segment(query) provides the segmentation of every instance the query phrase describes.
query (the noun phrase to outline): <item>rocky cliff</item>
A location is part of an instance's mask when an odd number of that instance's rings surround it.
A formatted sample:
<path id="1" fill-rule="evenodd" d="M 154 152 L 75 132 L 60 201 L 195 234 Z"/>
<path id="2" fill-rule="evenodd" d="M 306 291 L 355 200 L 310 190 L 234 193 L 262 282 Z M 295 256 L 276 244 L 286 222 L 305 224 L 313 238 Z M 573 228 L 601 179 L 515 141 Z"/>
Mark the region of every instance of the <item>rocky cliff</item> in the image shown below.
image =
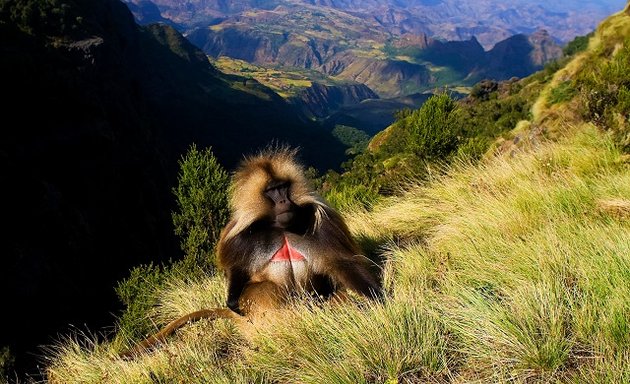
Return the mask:
<path id="1" fill-rule="evenodd" d="M 326 117 L 337 111 L 344 106 L 356 104 L 368 99 L 378 99 L 378 95 L 372 91 L 369 87 L 361 84 L 335 85 L 324 85 L 317 83 L 313 83 L 310 87 L 301 92 L 294 100 L 293 102 L 302 107 L 307 114 L 319 118 Z"/>
<path id="2" fill-rule="evenodd" d="M 562 49 L 551 37 L 546 30 L 539 30 L 529 36 L 523 35 L 516 35 L 496 44 L 494 48 L 487 53 L 484 65 L 479 67 L 478 76 L 483 77 L 492 78 L 498 80 L 502 80 L 510 78 L 514 76 L 519 77 L 524 77 L 542 68 L 546 63 L 561 58 L 563 54 Z"/>

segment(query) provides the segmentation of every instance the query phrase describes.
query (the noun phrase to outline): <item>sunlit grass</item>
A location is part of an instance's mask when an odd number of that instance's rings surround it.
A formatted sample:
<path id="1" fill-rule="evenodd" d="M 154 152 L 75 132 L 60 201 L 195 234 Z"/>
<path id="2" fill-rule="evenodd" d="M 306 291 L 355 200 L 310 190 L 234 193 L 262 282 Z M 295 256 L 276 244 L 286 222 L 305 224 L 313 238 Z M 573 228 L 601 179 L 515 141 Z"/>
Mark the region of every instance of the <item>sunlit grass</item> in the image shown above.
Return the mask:
<path id="1" fill-rule="evenodd" d="M 349 220 L 355 234 L 383 240 L 382 251 L 387 257 L 385 276 L 388 297 L 383 305 L 356 299 L 348 303 L 319 306 L 297 305 L 274 320 L 245 332 L 229 321 L 201 322 L 186 326 L 159 349 L 134 361 L 122 361 L 107 343 L 91 343 L 80 338 L 64 342 L 48 371 L 53 382 L 85 382 L 140 383 L 200 380 L 214 382 L 372 383 L 377 382 L 624 382 L 630 365 L 630 207 L 630 165 L 604 134 L 585 124 L 570 137 L 511 157 L 497 157 L 475 167 L 461 165 L 426 186 L 415 186 L 401 197 L 387 200 Z M 185 313 L 222 304 L 224 288 L 221 276 L 205 280 L 175 282 L 165 289 L 154 315 L 158 325 Z"/>
<path id="2" fill-rule="evenodd" d="M 619 361 L 629 362 L 630 312 L 630 223 L 626 216 L 630 211 L 630 166 L 607 138 L 590 125 L 584 125 L 570 139 L 541 146 L 538 150 L 504 158 L 496 158 L 474 168 L 453 169 L 451 173 L 427 187 L 417 186 L 401 197 L 375 208 L 370 227 L 363 216 L 360 231 L 371 234 L 388 233 L 415 240 L 392 252 L 394 292 L 409 290 L 437 306 L 447 319 L 447 329 L 457 335 L 464 371 L 487 380 L 567 380 L 574 375 L 576 365 L 583 376 L 592 368 L 593 377 L 600 375 L 601 366 L 611 361 L 609 377 L 627 376 L 626 369 Z"/>

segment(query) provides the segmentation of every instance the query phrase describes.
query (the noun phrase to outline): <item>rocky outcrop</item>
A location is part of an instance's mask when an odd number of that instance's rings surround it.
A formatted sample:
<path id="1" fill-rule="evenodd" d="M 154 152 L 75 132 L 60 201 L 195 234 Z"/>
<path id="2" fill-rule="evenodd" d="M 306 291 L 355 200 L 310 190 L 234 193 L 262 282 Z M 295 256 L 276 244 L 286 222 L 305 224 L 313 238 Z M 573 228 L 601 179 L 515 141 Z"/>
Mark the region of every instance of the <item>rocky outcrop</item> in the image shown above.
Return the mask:
<path id="1" fill-rule="evenodd" d="M 335 76 L 339 78 L 365 84 L 376 92 L 379 96 L 388 98 L 413 93 L 409 91 L 428 87 L 434 80 L 430 73 L 424 66 L 400 60 L 380 59 L 368 57 L 357 57 L 350 53 L 345 53 L 335 57 L 331 61 L 337 69 Z"/>
<path id="2" fill-rule="evenodd" d="M 294 99 L 294 103 L 300 106 L 309 114 L 315 117 L 322 118 L 328 116 L 337 111 L 343 106 L 357 104 L 366 99 L 378 99 L 378 95 L 368 87 L 362 84 L 334 85 L 325 85 L 317 83 L 312 83 L 311 87 L 304 90 Z"/>
<path id="3" fill-rule="evenodd" d="M 513 77 L 525 77 L 540 69 L 548 62 L 563 57 L 562 49 L 553 40 L 546 31 L 542 30 L 528 36 L 520 34 L 511 37 L 495 45 L 493 49 L 487 52 L 485 63 L 480 69 L 479 74 L 483 77 L 498 80 L 504 80 Z"/>
<path id="4" fill-rule="evenodd" d="M 550 35 L 547 30 L 541 29 L 528 36 L 528 40 L 533 48 L 529 56 L 533 65 L 538 67 L 542 67 L 548 62 L 559 59 L 563 54 L 562 48 L 559 45 Z"/>

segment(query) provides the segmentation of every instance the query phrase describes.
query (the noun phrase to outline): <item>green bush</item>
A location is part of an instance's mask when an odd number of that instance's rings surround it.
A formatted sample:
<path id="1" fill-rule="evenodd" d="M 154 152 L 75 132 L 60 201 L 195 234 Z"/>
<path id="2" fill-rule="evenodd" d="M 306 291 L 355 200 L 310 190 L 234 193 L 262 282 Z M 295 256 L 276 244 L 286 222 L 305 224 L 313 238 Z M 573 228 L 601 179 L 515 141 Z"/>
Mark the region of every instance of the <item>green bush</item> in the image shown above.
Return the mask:
<path id="1" fill-rule="evenodd" d="M 336 125 L 332 132 L 333 136 L 339 140 L 343 144 L 347 147 L 346 154 L 351 155 L 355 155 L 365 150 L 366 149 L 370 139 L 369 135 L 363 131 L 353 127 L 342 125 Z"/>
<path id="2" fill-rule="evenodd" d="M 563 48 L 563 52 L 565 56 L 571 56 L 583 51 L 588 47 L 589 40 L 593 36 L 593 32 L 592 32 L 584 36 L 577 36 Z"/>
<path id="3" fill-rule="evenodd" d="M 212 272 L 214 268 L 214 248 L 223 227 L 229 218 L 228 193 L 229 177 L 227 173 L 218 163 L 209 148 L 200 152 L 193 144 L 183 158 L 179 161 L 180 169 L 177 187 L 172 190 L 177 200 L 178 211 L 172 213 L 175 232 L 181 239 L 181 247 L 184 252 L 184 259 L 158 266 L 153 264 L 142 265 L 132 269 L 128 278 L 120 282 L 115 289 L 118 296 L 126 308 L 118 320 L 118 342 L 125 342 L 131 339 L 137 339 L 156 330 L 147 313 L 157 304 L 157 293 L 168 281 L 185 276 L 194 277 Z"/>
<path id="4" fill-rule="evenodd" d="M 178 186 L 172 190 L 177 200 L 178 211 L 172 213 L 175 232 L 181 239 L 181 247 L 185 254 L 188 261 L 200 266 L 212 267 L 214 263 L 213 250 L 222 229 L 229 218 L 228 197 L 229 177 L 227 173 L 219 164 L 209 148 L 200 152 L 193 143 L 185 156 L 179 161 L 180 169 L 178 180 Z"/>
<path id="5" fill-rule="evenodd" d="M 457 152 L 457 157 L 461 159 L 472 160 L 477 160 L 481 158 L 487 150 L 489 145 L 488 140 L 482 137 L 471 137 L 473 138 L 468 138 L 458 147 Z"/>
<path id="6" fill-rule="evenodd" d="M 456 102 L 445 93 L 441 93 L 428 99 L 422 107 L 411 114 L 407 123 L 411 131 L 410 140 L 407 148 L 409 152 L 414 153 L 420 158 L 429 159 L 445 159 L 456 149 L 458 141 L 459 129 L 456 123 L 456 115 L 458 110 Z"/>
<path id="7" fill-rule="evenodd" d="M 557 87 L 552 89 L 549 97 L 547 101 L 547 105 L 551 105 L 571 100 L 577 93 L 571 81 L 567 81 L 560 83 Z"/>
<path id="8" fill-rule="evenodd" d="M 168 273 L 164 267 L 156 266 L 152 264 L 138 266 L 132 269 L 128 278 L 118 283 L 115 289 L 116 294 L 125 306 L 126 309 L 118 319 L 117 324 L 118 331 L 117 336 L 119 341 L 131 340 L 141 338 L 145 335 L 153 332 L 155 328 L 147 315 L 150 310 L 157 302 L 157 292 L 162 285 L 167 279 Z"/>

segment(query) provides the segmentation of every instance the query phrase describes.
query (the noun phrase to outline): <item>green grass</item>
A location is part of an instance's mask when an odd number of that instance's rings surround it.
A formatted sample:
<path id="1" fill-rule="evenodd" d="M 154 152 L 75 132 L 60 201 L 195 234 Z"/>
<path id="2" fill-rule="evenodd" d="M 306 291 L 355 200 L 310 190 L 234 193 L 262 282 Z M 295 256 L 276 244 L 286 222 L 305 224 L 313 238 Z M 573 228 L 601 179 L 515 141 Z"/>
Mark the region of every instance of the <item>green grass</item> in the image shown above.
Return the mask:
<path id="1" fill-rule="evenodd" d="M 575 96 L 576 92 L 575 88 L 573 86 L 569 80 L 560 84 L 555 88 L 552 89 L 549 97 L 548 102 L 550 105 L 570 100 Z"/>
<path id="2" fill-rule="evenodd" d="M 318 307 L 299 304 L 267 322 L 241 331 L 226 321 L 188 325 L 156 352 L 129 363 L 115 357 L 116 346 L 80 339 L 63 342 L 49 369 L 53 382 L 172 382 L 196 380 L 219 382 L 379 383 L 388 382 L 622 382 L 630 376 L 630 186 L 630 163 L 608 137 L 586 123 L 566 138 L 511 157 L 497 157 L 475 167 L 460 165 L 428 185 L 412 186 L 404 196 L 383 201 L 370 212 L 357 212 L 348 220 L 357 235 L 379 240 L 386 248 L 385 278 L 388 294 L 385 305 L 369 304 L 358 298 L 349 303 Z M 220 305 L 224 288 L 222 277 L 192 281 L 182 280 L 164 288 L 152 317 L 157 325 L 198 308 Z"/>
<path id="3" fill-rule="evenodd" d="M 428 299 L 446 318 L 447 327 L 456 337 L 456 350 L 460 352 L 459 370 L 467 373 L 466 380 L 518 381 L 535 380 L 569 382 L 575 375 L 598 375 L 605 366 L 607 375 L 626 377 L 630 372 L 618 362 L 630 363 L 629 333 L 630 315 L 630 224 L 627 220 L 630 209 L 630 166 L 611 141 L 591 126 L 585 126 L 571 139 L 510 159 L 497 159 L 474 168 L 462 167 L 427 187 L 415 187 L 402 197 L 375 208 L 374 212 L 358 218 L 362 231 L 373 236 L 393 235 L 412 244 L 393 249 L 394 276 L 389 276 L 398 291 L 413 291 L 416 297 Z M 624 214 L 609 208 L 615 198 L 626 202 Z"/>

